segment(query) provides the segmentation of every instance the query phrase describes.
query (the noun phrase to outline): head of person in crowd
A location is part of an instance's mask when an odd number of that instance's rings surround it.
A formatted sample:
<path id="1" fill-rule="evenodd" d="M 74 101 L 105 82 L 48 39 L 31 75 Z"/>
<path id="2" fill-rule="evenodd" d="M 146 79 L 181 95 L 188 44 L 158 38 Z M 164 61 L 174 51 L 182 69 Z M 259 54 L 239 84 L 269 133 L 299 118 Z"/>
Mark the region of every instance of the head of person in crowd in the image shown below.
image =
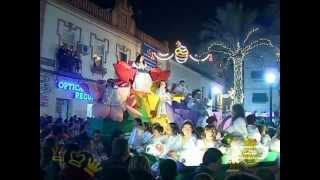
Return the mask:
<path id="1" fill-rule="evenodd" d="M 210 174 L 206 173 L 198 173 L 200 174 L 196 174 L 193 179 L 194 180 L 214 180 L 212 176 Z"/>
<path id="2" fill-rule="evenodd" d="M 54 138 L 58 140 L 63 138 L 64 130 L 63 126 L 61 125 L 53 125 L 51 129 L 51 134 Z"/>
<path id="3" fill-rule="evenodd" d="M 152 127 L 151 123 L 147 122 L 144 123 L 144 128 L 145 132 L 148 132 L 152 134 Z"/>
<path id="4" fill-rule="evenodd" d="M 195 132 L 197 139 L 201 139 L 204 132 L 204 128 L 199 126 L 195 128 Z"/>
<path id="5" fill-rule="evenodd" d="M 185 85 L 185 81 L 184 80 L 180 80 L 179 83 L 180 86 L 184 87 Z"/>
<path id="6" fill-rule="evenodd" d="M 141 119 L 139 118 L 135 118 L 135 127 L 138 128 L 143 129 L 144 127 L 143 128 L 143 123 Z"/>
<path id="7" fill-rule="evenodd" d="M 78 143 L 69 143 L 64 146 L 65 151 L 64 156 L 64 162 L 66 165 L 70 165 L 71 166 L 72 164 L 70 160 L 71 160 L 75 157 L 71 157 L 74 156 L 80 153 L 81 152 L 80 145 L 79 147 Z"/>
<path id="8" fill-rule="evenodd" d="M 101 142 L 102 140 L 102 134 L 100 130 L 94 130 L 93 135 L 93 140 L 96 142 Z"/>
<path id="9" fill-rule="evenodd" d="M 245 112 L 243 106 L 240 104 L 234 104 L 232 107 L 232 119 L 235 120 L 238 118 L 245 118 Z"/>
<path id="10" fill-rule="evenodd" d="M 261 178 L 255 175 L 248 173 L 242 172 L 238 172 L 240 173 L 232 173 L 226 176 L 225 180 L 262 180 Z"/>
<path id="11" fill-rule="evenodd" d="M 255 114 L 251 114 L 246 117 L 246 121 L 248 125 L 256 125 L 256 118 Z"/>
<path id="12" fill-rule="evenodd" d="M 215 114 L 212 116 L 208 117 L 206 121 L 208 124 L 208 125 L 212 125 L 217 128 L 218 124 L 218 121 L 215 115 Z"/>
<path id="13" fill-rule="evenodd" d="M 144 55 L 143 57 L 140 53 L 136 58 L 135 63 L 138 64 L 142 63 L 145 64 L 144 57 Z"/>
<path id="14" fill-rule="evenodd" d="M 111 145 L 113 141 L 121 138 L 124 138 L 124 134 L 121 130 L 117 129 L 116 130 L 115 129 L 111 135 L 110 141 Z"/>
<path id="15" fill-rule="evenodd" d="M 123 138 L 121 138 L 114 140 L 112 143 L 112 148 L 111 157 L 112 157 L 120 161 L 124 162 L 128 160 L 130 156 L 130 154 L 128 142 L 127 140 Z"/>
<path id="16" fill-rule="evenodd" d="M 207 125 L 204 129 L 204 131 L 202 135 L 202 138 L 210 141 L 215 141 L 216 139 L 217 131 L 214 126 L 210 125 Z"/>
<path id="17" fill-rule="evenodd" d="M 157 126 L 153 126 L 152 131 L 153 136 L 154 138 L 158 138 L 162 136 L 164 129 L 161 125 L 155 125 Z"/>
<path id="18" fill-rule="evenodd" d="M 268 129 L 266 125 L 261 126 L 259 127 L 259 131 L 262 136 L 268 135 L 269 131 L 268 133 Z"/>
<path id="19" fill-rule="evenodd" d="M 219 150 L 215 148 L 209 148 L 205 153 L 203 156 L 202 163 L 201 165 L 203 165 L 207 167 L 212 171 L 217 171 L 221 168 L 222 162 L 222 157 L 223 155 L 220 150 Z"/>
<path id="20" fill-rule="evenodd" d="M 146 172 L 146 171 L 139 170 L 135 170 L 133 171 L 129 171 L 130 175 L 131 173 L 132 179 L 133 180 L 154 180 L 154 179 L 151 173 Z"/>
<path id="21" fill-rule="evenodd" d="M 132 177 L 126 168 L 120 167 L 107 167 L 106 169 L 105 167 L 101 173 L 101 180 L 132 180 Z"/>
<path id="22" fill-rule="evenodd" d="M 136 155 L 130 159 L 128 169 L 129 172 L 138 171 L 144 171 L 150 173 L 151 173 L 151 171 L 148 159 L 145 156 L 141 155 Z"/>
<path id="23" fill-rule="evenodd" d="M 193 127 L 193 123 L 192 125 L 191 121 L 185 121 L 182 126 L 182 135 L 187 137 L 191 137 L 193 134 L 194 129 Z"/>
<path id="24" fill-rule="evenodd" d="M 161 160 L 159 164 L 160 174 L 160 179 L 163 180 L 175 180 L 175 179 L 178 174 L 177 169 L 177 165 L 175 161 L 171 159 L 163 159 L 165 160 Z"/>
<path id="25" fill-rule="evenodd" d="M 260 168 L 256 171 L 256 175 L 263 179 L 264 180 L 274 180 L 276 179 L 275 175 L 270 169 L 266 168 Z"/>
<path id="26" fill-rule="evenodd" d="M 178 124 L 173 122 L 174 123 L 169 123 L 169 126 L 167 134 L 170 136 L 175 136 L 179 134 L 179 128 Z"/>

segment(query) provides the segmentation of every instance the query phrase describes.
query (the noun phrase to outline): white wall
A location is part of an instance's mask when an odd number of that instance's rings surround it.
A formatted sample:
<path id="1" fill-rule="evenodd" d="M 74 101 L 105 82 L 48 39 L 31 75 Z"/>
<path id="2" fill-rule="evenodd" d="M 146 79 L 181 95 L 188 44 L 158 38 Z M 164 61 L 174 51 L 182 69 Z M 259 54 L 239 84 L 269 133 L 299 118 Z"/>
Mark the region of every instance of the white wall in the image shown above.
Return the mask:
<path id="1" fill-rule="evenodd" d="M 130 59 L 135 59 L 137 52 L 140 52 L 141 45 L 140 41 L 134 38 L 121 33 L 115 31 L 109 26 L 103 25 L 95 19 L 83 14 L 83 13 L 76 9 L 71 10 L 59 5 L 51 3 L 53 2 L 48 2 L 45 14 L 44 22 L 43 35 L 42 45 L 41 52 L 41 57 L 43 57 L 51 59 L 55 59 L 55 55 L 59 40 L 57 32 L 58 19 L 61 19 L 67 22 L 70 22 L 77 26 L 81 27 L 81 44 L 90 45 L 90 34 L 91 32 L 96 34 L 98 38 L 103 39 L 105 38 L 109 40 L 109 52 L 107 55 L 107 63 L 105 67 L 107 68 L 107 73 L 103 79 L 115 78 L 115 74 L 114 70 L 113 65 L 116 61 L 116 44 L 124 45 L 131 50 Z M 92 74 L 90 68 L 92 62 L 91 57 L 91 52 L 87 55 L 81 57 L 82 63 L 82 76 L 86 78 L 95 80 L 102 79 L 102 76 L 98 74 Z"/>
<path id="2" fill-rule="evenodd" d="M 177 83 L 181 80 L 184 80 L 188 86 L 189 90 L 191 91 L 195 89 L 200 89 L 200 91 L 203 86 L 204 88 L 204 97 L 207 97 L 209 93 L 214 85 L 222 86 L 215 82 L 188 68 L 183 65 L 173 61 L 170 61 L 170 68 L 171 74 L 169 80 L 169 87 L 170 85 L 170 88 L 173 83 Z"/>
<path id="3" fill-rule="evenodd" d="M 266 83 L 264 79 L 260 80 L 255 80 L 251 78 L 251 71 L 261 71 L 265 72 L 271 69 L 279 72 L 279 67 L 276 62 L 276 58 L 274 53 L 272 49 L 265 48 L 267 49 L 262 49 L 256 52 L 261 57 L 253 57 L 246 59 L 245 63 L 244 72 L 244 91 L 245 97 L 244 106 L 246 111 L 251 111 L 251 112 L 255 111 L 260 112 L 269 112 L 270 101 L 269 94 L 269 87 Z M 279 80 L 273 89 L 272 97 L 273 111 L 280 111 L 280 96 L 279 91 L 280 87 Z M 252 102 L 252 97 L 253 93 L 267 93 L 268 97 L 268 102 L 261 104 Z"/>
<path id="4" fill-rule="evenodd" d="M 116 44 L 124 45 L 131 50 L 130 59 L 135 59 L 137 52 L 140 52 L 141 45 L 141 41 L 117 31 L 108 25 L 101 22 L 92 17 L 89 16 L 77 9 L 62 6 L 53 2 L 49 1 L 47 5 L 44 18 L 43 35 L 42 37 L 40 57 L 53 60 L 55 59 L 55 55 L 59 44 L 59 37 L 57 32 L 58 24 L 58 19 L 62 19 L 66 22 L 70 22 L 75 25 L 81 28 L 81 44 L 90 45 L 90 32 L 95 33 L 99 39 L 109 39 L 109 52 L 107 55 L 107 62 L 105 66 L 107 73 L 103 79 L 116 78 L 113 65 L 116 61 Z M 70 100 L 69 109 L 69 115 L 77 115 L 80 117 L 86 117 L 87 106 L 87 102 L 73 99 L 72 97 L 72 93 L 67 91 L 56 88 L 56 75 L 50 73 L 50 81 L 49 85 L 51 90 L 49 94 L 49 103 L 47 107 L 40 107 L 40 113 L 55 116 L 56 108 L 56 98 L 64 98 Z M 91 57 L 91 52 L 85 56 L 81 56 L 82 64 L 82 76 L 83 78 L 95 80 L 102 79 L 102 75 L 98 74 L 92 74 L 90 67 L 92 62 Z M 56 70 L 43 65 L 42 67 L 56 72 Z"/>

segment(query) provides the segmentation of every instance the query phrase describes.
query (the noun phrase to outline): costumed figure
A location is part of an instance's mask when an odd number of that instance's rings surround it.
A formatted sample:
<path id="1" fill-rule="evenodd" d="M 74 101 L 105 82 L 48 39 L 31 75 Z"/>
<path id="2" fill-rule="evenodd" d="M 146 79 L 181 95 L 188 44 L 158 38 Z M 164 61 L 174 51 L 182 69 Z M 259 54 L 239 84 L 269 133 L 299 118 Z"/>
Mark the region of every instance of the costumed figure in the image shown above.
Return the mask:
<path id="1" fill-rule="evenodd" d="M 196 151 L 197 153 L 196 142 L 196 137 L 192 134 L 193 128 L 193 126 L 191 122 L 187 121 L 183 124 L 182 129 L 182 135 L 180 136 L 179 137 L 177 144 L 178 149 L 175 151 L 173 150 L 168 153 L 169 157 L 170 157 L 185 165 L 186 166 L 194 166 L 199 165 L 197 161 L 196 162 L 197 157 L 193 155 Z"/>
<path id="2" fill-rule="evenodd" d="M 235 136 L 240 136 L 238 137 L 246 138 L 248 134 L 247 128 L 247 124 L 245 118 L 245 113 L 243 108 L 242 105 L 238 104 L 234 104 L 232 108 L 232 123 L 230 127 L 226 129 L 226 132 Z"/>
<path id="3" fill-rule="evenodd" d="M 132 67 L 138 70 L 136 72 L 133 84 L 133 89 L 136 91 L 142 92 L 149 93 L 152 85 L 152 80 L 150 75 L 148 71 L 147 70 L 147 66 L 142 55 L 138 55 L 135 62 L 133 63 Z"/>
<path id="4" fill-rule="evenodd" d="M 163 80 L 162 82 L 161 80 L 160 87 L 157 91 L 156 93 L 160 98 L 160 99 L 157 111 L 157 117 L 164 116 L 168 115 L 167 114 L 166 109 L 166 103 L 167 103 L 171 104 L 170 98 L 171 99 L 169 92 L 168 94 L 166 88 L 166 84 Z"/>

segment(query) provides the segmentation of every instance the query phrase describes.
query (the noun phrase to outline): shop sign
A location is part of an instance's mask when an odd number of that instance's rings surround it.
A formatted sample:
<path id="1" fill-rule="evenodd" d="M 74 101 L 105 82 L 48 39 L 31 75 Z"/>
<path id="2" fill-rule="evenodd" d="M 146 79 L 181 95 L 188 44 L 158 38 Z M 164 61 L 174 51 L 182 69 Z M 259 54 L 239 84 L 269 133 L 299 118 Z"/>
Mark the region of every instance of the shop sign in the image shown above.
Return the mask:
<path id="1" fill-rule="evenodd" d="M 58 81 L 57 87 L 60 89 L 66 90 L 74 92 L 73 97 L 75 99 L 90 101 L 93 101 L 93 97 L 88 93 L 84 91 L 82 87 L 77 83 L 64 80 L 59 80 L 61 81 Z"/>

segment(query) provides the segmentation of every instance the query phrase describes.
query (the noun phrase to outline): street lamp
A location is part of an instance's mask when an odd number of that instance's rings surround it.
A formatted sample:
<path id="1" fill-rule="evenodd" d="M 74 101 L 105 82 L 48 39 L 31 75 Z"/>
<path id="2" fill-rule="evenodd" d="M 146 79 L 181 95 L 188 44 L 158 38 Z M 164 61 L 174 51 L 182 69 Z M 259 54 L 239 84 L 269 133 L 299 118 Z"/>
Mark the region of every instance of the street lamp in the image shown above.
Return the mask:
<path id="1" fill-rule="evenodd" d="M 220 94 L 222 94 L 222 89 L 220 87 L 216 86 L 214 86 L 212 90 L 212 91 L 215 96 L 215 109 L 217 112 L 218 107 L 217 109 L 217 96 Z"/>
<path id="2" fill-rule="evenodd" d="M 276 76 L 274 72 L 267 72 L 265 76 L 266 83 L 270 85 L 269 88 L 270 86 L 270 92 L 269 90 L 270 94 L 269 93 L 270 100 L 270 115 L 269 113 L 270 118 L 270 122 L 272 122 L 272 86 L 275 82 L 276 80 Z"/>

